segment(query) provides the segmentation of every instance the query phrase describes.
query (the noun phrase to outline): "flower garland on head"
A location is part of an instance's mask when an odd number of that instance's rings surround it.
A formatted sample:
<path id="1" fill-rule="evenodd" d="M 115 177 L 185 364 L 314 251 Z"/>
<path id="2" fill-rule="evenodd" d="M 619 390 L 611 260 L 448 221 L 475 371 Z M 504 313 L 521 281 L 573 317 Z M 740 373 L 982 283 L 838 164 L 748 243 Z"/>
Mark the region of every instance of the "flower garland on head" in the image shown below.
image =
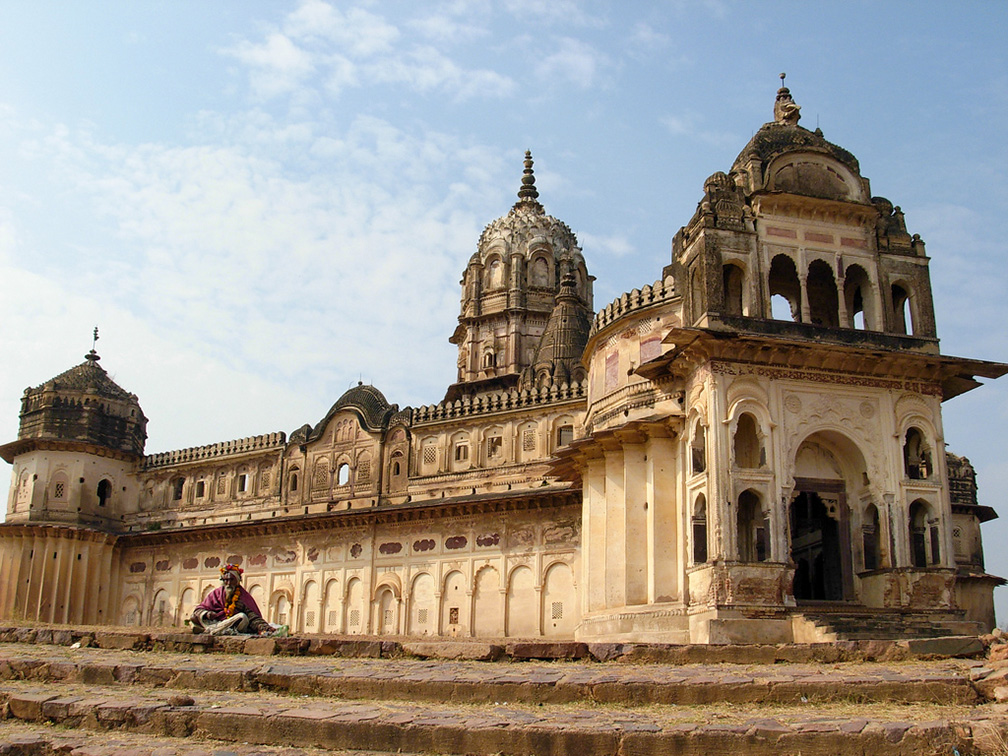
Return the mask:
<path id="1" fill-rule="evenodd" d="M 239 599 L 241 591 L 239 584 L 232 595 L 230 600 L 225 608 L 224 614 L 225 618 L 230 618 L 238 611 Z M 240 578 L 243 573 L 243 569 L 236 565 L 230 563 L 220 568 L 221 579 L 229 572 L 234 572 Z"/>

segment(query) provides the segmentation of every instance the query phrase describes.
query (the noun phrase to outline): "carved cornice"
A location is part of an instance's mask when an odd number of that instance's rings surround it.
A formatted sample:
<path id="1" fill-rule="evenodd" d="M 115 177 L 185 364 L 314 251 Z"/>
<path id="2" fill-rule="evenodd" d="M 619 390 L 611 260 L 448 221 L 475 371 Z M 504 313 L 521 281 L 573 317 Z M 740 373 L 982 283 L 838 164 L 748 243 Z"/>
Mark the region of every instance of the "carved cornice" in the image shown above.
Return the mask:
<path id="1" fill-rule="evenodd" d="M 25 438 L 0 446 L 0 457 L 9 463 L 13 463 L 15 457 L 23 455 L 36 450 L 53 451 L 68 451 L 131 462 L 138 462 L 143 459 L 143 455 L 137 455 L 99 445 L 78 441 L 48 438 Z"/>
<path id="2" fill-rule="evenodd" d="M 669 375 L 685 378 L 702 365 L 709 364 L 714 372 L 759 374 L 784 379 L 903 389 L 918 393 L 939 395 L 943 401 L 980 385 L 973 376 L 996 378 L 1008 373 L 1008 364 L 944 356 L 908 350 L 888 349 L 763 334 L 728 332 L 694 328 L 681 328 L 672 330 L 664 341 L 673 347 L 659 357 L 638 367 L 636 373 L 652 380 Z"/>
<path id="3" fill-rule="evenodd" d="M 378 525 L 526 510 L 539 510 L 570 506 L 580 506 L 580 491 L 568 485 L 554 486 L 544 490 L 509 492 L 503 496 L 499 494 L 482 494 L 442 499 L 432 499 L 400 505 L 381 505 L 369 508 L 265 519 L 240 523 L 226 523 L 124 535 L 120 536 L 121 543 L 128 546 L 144 546 L 268 537 L 278 535 L 293 536 L 310 532 L 367 528 Z"/>

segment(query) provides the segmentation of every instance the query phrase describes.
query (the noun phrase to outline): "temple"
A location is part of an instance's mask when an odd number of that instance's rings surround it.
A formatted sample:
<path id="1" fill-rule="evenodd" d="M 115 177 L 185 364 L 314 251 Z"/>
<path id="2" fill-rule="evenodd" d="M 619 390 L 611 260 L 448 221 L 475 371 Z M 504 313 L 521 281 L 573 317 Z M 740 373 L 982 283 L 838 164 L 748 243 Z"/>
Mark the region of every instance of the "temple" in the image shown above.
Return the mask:
<path id="1" fill-rule="evenodd" d="M 682 643 L 811 642 L 841 638 L 976 633 L 994 627 L 993 589 L 1004 581 L 985 572 L 980 525 L 997 514 L 977 502 L 975 473 L 967 460 L 945 451 L 941 403 L 1008 371 L 1008 365 L 946 356 L 939 351 L 925 243 L 908 232 L 902 209 L 872 192 L 853 154 L 799 125 L 800 110 L 782 81 L 772 113 L 730 166 L 706 179 L 696 212 L 674 235 L 670 257 L 655 262 L 655 279 L 595 311 L 592 278 L 574 232 L 540 204 L 531 154 L 527 153 L 516 204 L 485 228 L 463 273 L 459 319 L 449 341 L 458 347 L 457 378 L 438 404 L 400 408 L 373 386 L 360 384 L 337 399 L 318 421 L 292 431 L 146 455 L 146 418 L 136 397 L 109 379 L 93 347 L 83 363 L 23 393 L 18 438 L 0 448 L 13 470 L 5 523 L 0 524 L 0 617 L 41 622 L 180 626 L 230 561 L 245 568 L 245 585 L 270 619 L 297 632 L 452 637 L 541 637 Z"/>

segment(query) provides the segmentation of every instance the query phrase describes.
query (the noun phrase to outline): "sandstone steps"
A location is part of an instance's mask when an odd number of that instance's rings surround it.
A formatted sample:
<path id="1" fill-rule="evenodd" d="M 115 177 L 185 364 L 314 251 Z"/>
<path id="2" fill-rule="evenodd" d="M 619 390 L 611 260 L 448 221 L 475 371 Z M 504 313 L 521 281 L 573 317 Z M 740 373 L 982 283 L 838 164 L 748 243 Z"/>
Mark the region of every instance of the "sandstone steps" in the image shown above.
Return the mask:
<path id="1" fill-rule="evenodd" d="M 496 754 L 752 754 L 927 754 L 978 753 L 974 741 L 1002 731 L 1008 720 L 1004 706 L 985 702 L 990 690 L 975 682 L 991 672 L 980 660 L 911 658 L 908 645 L 898 660 L 865 662 L 776 661 L 787 649 L 754 653 L 751 660 L 719 661 L 714 654 L 704 663 L 634 662 L 648 656 L 643 646 L 612 661 L 515 661 L 515 646 L 507 661 L 368 656 L 255 655 L 205 652 L 197 643 L 186 651 L 152 650 L 120 633 L 121 649 L 0 642 L 0 744 L 0 754 L 96 756 L 192 756 L 315 753 L 335 753 Z M 964 638 L 917 648 L 971 650 Z M 560 644 L 537 652 L 560 653 Z M 668 658 L 667 649 L 657 648 L 654 655 Z M 791 649 L 803 658 L 810 649 Z"/>

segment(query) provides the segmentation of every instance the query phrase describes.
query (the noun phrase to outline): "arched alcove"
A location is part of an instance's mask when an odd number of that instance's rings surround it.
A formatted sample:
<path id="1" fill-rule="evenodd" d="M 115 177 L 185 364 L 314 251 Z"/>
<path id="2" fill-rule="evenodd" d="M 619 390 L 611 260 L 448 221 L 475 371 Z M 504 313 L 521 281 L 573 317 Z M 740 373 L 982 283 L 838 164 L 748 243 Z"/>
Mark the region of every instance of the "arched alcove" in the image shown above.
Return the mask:
<path id="1" fill-rule="evenodd" d="M 801 287 L 794 261 L 786 255 L 781 254 L 774 257 L 771 263 L 768 281 L 771 309 L 770 316 L 774 319 L 801 322 Z"/>
<path id="2" fill-rule="evenodd" d="M 825 261 L 819 259 L 813 260 L 809 266 L 806 285 L 809 306 L 810 320 L 813 325 L 829 327 L 839 327 L 839 300 L 837 286 L 832 269 Z"/>

